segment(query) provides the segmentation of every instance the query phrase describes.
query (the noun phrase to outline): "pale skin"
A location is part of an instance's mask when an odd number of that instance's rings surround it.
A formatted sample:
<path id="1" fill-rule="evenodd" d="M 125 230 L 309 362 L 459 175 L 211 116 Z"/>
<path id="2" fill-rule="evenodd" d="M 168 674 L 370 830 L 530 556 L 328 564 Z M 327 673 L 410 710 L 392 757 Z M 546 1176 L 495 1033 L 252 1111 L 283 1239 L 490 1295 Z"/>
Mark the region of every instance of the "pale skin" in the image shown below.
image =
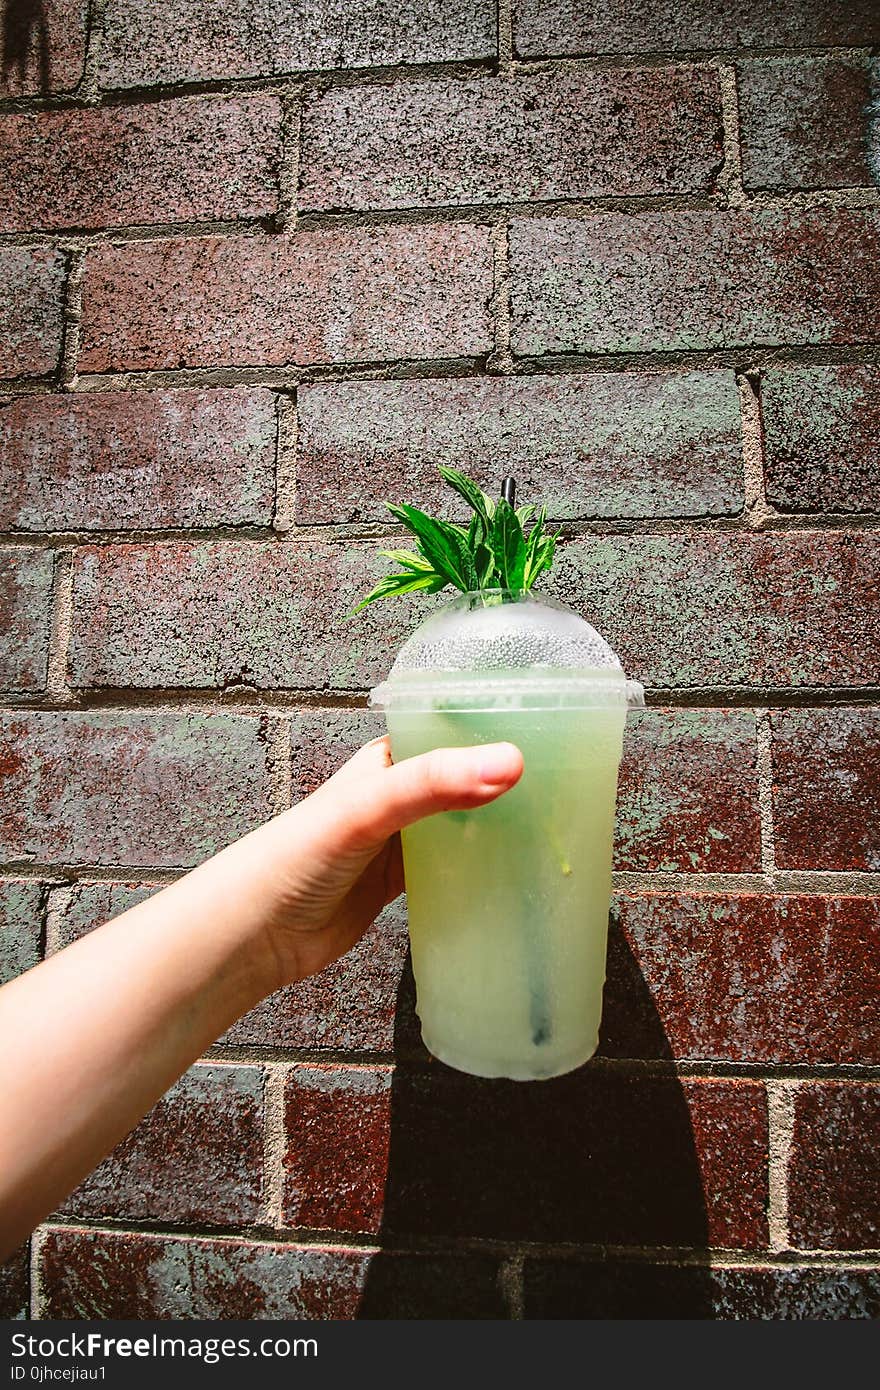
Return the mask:
<path id="1" fill-rule="evenodd" d="M 522 773 L 522 756 L 512 744 L 438 750 L 393 765 L 387 738 L 366 745 L 317 791 L 148 900 L 82 938 L 0 989 L 0 1055 L 10 1060 L 0 1092 L 0 1257 L 10 1253 L 132 1128 L 191 1063 L 240 1016 L 277 988 L 315 973 L 353 947 L 385 905 L 404 890 L 399 831 L 424 816 L 488 804 L 515 784 Z"/>

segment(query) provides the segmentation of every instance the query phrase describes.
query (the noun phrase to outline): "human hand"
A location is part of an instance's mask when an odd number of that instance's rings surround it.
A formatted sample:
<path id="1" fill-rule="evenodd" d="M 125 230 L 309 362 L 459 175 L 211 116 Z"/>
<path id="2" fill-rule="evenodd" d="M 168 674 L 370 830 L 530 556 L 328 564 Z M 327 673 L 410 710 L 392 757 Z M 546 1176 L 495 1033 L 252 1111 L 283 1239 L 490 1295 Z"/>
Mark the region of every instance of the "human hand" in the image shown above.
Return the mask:
<path id="1" fill-rule="evenodd" d="M 260 862 L 256 890 L 264 894 L 263 927 L 280 986 L 318 971 L 352 947 L 383 908 L 404 890 L 399 831 L 422 817 L 444 811 L 476 808 L 497 798 L 520 780 L 523 758 L 514 744 L 502 743 L 478 747 L 440 749 L 393 764 L 387 736 L 365 745 L 317 791 L 234 847 L 237 852 L 250 842 Z"/>

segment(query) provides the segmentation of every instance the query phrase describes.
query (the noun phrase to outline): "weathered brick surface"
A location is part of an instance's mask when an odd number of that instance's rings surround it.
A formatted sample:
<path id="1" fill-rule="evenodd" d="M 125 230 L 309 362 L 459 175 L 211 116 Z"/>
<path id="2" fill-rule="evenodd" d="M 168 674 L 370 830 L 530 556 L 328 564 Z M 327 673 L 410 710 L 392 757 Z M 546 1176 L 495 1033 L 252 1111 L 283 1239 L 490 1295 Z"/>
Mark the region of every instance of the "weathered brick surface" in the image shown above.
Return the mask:
<path id="1" fill-rule="evenodd" d="M 20 397 L 0 407 L 0 528 L 33 530 L 118 529 L 251 524 L 268 525 L 272 520 L 276 423 L 274 395 L 260 389 L 232 388 L 224 391 L 170 390 Z"/>
<path id="2" fill-rule="evenodd" d="M 106 86 L 118 87 L 281 74 L 301 70 L 452 61 L 491 56 L 495 53 L 496 17 L 493 0 L 453 0 L 439 9 L 425 0 L 383 0 L 379 5 L 369 0 L 265 0 L 257 6 L 247 0 L 213 0 L 208 23 L 200 0 L 185 0 L 171 7 L 157 7 L 149 0 L 109 0 L 100 77 Z"/>
<path id="3" fill-rule="evenodd" d="M 0 160 L 17 173 L 0 186 L 0 230 L 12 232 L 37 228 L 97 228 L 156 223 L 269 216 L 277 210 L 281 114 L 280 98 L 268 94 L 234 98 L 209 98 L 32 114 L 15 114 L 0 118 Z"/>
<path id="4" fill-rule="evenodd" d="M 85 53 L 88 0 L 46 0 L 38 6 L 18 3 L 14 0 L 3 0 L 0 4 L 0 23 L 3 29 L 2 58 L 0 65 L 0 97 L 55 93 L 75 89 L 82 75 Z"/>
<path id="5" fill-rule="evenodd" d="M 423 1254 L 283 1243 L 214 1240 L 88 1230 L 74 1227 L 49 1227 L 41 1246 L 40 1262 L 44 1294 L 40 1316 L 52 1318 L 207 1318 L 234 1319 L 473 1318 L 503 1318 L 508 1311 L 500 1287 L 498 1260 L 490 1256 Z"/>
<path id="6" fill-rule="evenodd" d="M 839 1082 L 814 1082 L 803 1085 L 797 1092 L 791 1153 L 788 1166 L 789 1224 L 791 1244 L 800 1248 L 856 1250 L 880 1247 L 880 1085 Z"/>
<path id="7" fill-rule="evenodd" d="M 33 880 L 2 880 L 0 884 L 0 984 L 6 983 L 39 962 L 43 910 L 42 903 L 42 886 Z"/>
<path id="8" fill-rule="evenodd" d="M 525 1318 L 583 1319 L 602 1318 L 781 1320 L 873 1319 L 880 1316 L 880 1272 L 869 1269 L 804 1266 L 726 1266 L 655 1264 L 609 1260 L 601 1263 L 528 1259 L 524 1268 Z"/>
<path id="9" fill-rule="evenodd" d="M 880 512 L 880 368 L 842 363 L 836 366 L 802 367 L 768 371 L 761 381 L 761 398 L 766 456 L 765 477 L 767 497 L 773 506 L 785 512 Z"/>
<path id="10" fill-rule="evenodd" d="M 515 0 L 514 43 L 522 55 L 669 52 L 709 49 L 799 47 L 872 44 L 880 40 L 880 24 L 874 0 L 850 0 L 845 4 L 828 4 L 826 0 L 776 0 L 772 6 L 756 7 L 747 0 L 729 0 L 723 5 L 709 5 L 703 0 L 644 0 L 635 7 L 629 0 L 604 0 L 586 5 L 579 0 Z"/>
<path id="11" fill-rule="evenodd" d="M 426 80 L 404 84 L 332 88 L 305 107 L 301 150 L 300 203 L 305 209 L 365 209 L 711 191 L 723 161 L 720 92 L 716 71 L 708 67 L 633 70 L 560 72 L 533 77 Z"/>
<path id="12" fill-rule="evenodd" d="M 787 58 L 756 60 L 736 64 L 742 146 L 743 183 L 747 189 L 777 189 L 788 190 L 873 185 L 880 152 L 880 139 L 871 116 L 873 83 L 877 77 L 866 54 L 851 57 Z"/>
<path id="13" fill-rule="evenodd" d="M 290 1218 L 324 1229 L 377 1231 L 413 1234 L 623 1244 L 707 1244 L 762 1248 L 766 1238 L 766 1110 L 763 1086 L 752 1082 L 681 1082 L 671 1077 L 633 1077 L 587 1068 L 537 1087 L 465 1077 L 436 1063 L 427 1070 L 395 1072 L 389 1089 L 389 1071 L 325 1066 L 295 1068 L 288 1093 L 287 1210 Z"/>
<path id="14" fill-rule="evenodd" d="M 0 1266 L 0 1319 L 26 1319 L 29 1315 L 29 1248 L 25 1246 L 18 1250 Z"/>
<path id="15" fill-rule="evenodd" d="M 381 1225 L 390 1126 L 392 1070 L 388 1068 L 354 1067 L 340 1068 L 327 1065 L 294 1067 L 285 1090 L 285 1118 L 287 1145 L 284 1157 L 284 1186 L 282 1207 L 285 1224 L 308 1228 L 377 1233 Z"/>
<path id="16" fill-rule="evenodd" d="M 601 1046 L 604 1055 L 781 1064 L 880 1064 L 880 988 L 874 963 L 880 950 L 880 898 L 740 894 L 621 892 L 615 898 L 611 936 Z"/>
<path id="17" fill-rule="evenodd" d="M 97 246 L 87 252 L 83 294 L 82 344 L 78 365 L 82 371 L 381 360 L 416 357 L 451 357 L 481 354 L 492 346 L 486 301 L 491 291 L 491 265 L 487 228 L 461 225 L 376 227 L 300 233 L 290 237 L 201 237 Z"/>
<path id="18" fill-rule="evenodd" d="M 880 870 L 880 710 L 841 707 L 832 709 L 773 711 L 772 720 L 775 842 L 777 863 L 781 868 L 833 870 Z"/>
<path id="19" fill-rule="evenodd" d="M 77 553 L 74 626 L 70 665 L 75 685 L 211 687 L 242 682 L 262 687 L 343 689 L 368 686 L 384 676 L 413 618 L 403 604 L 345 619 L 356 601 L 384 569 L 372 545 L 200 542 L 92 548 Z"/>
<path id="20" fill-rule="evenodd" d="M 760 822 L 756 781 L 754 717 L 750 711 L 661 709 L 656 707 L 629 715 L 619 782 L 614 867 L 626 871 L 751 872 L 760 869 Z"/>
<path id="21" fill-rule="evenodd" d="M 143 1120 L 63 1203 L 59 1212 L 76 1217 L 185 1222 L 213 1225 L 252 1224 L 259 1214 L 262 1188 L 263 1130 L 262 1100 L 263 1074 L 260 1068 L 230 1065 L 196 1065 L 175 1083 Z"/>
<path id="22" fill-rule="evenodd" d="M 577 608 L 606 636 L 632 676 L 658 686 L 874 686 L 880 657 L 880 604 L 878 598 L 880 539 L 876 534 L 837 532 L 764 535 L 706 534 L 582 538 L 565 547 L 548 588 L 557 596 Z"/>
<path id="23" fill-rule="evenodd" d="M 39 248 L 33 249 L 5 246 L 0 248 L 0 377 L 13 378 L 47 375 L 55 371 L 60 361 L 62 329 L 62 297 L 66 258 L 61 252 Z"/>
<path id="24" fill-rule="evenodd" d="M 826 207 L 820 211 L 779 209 L 761 211 L 612 213 L 580 220 L 548 218 L 515 220 L 511 228 L 513 347 L 519 353 L 622 352 L 725 348 L 743 345 L 866 343 L 880 336 L 880 216 L 878 212 Z"/>
<path id="25" fill-rule="evenodd" d="M 391 603 L 344 622 L 344 616 L 382 567 L 373 546 L 301 544 L 296 547 L 236 542 L 174 543 L 146 547 L 133 545 L 85 549 L 77 555 L 71 665 L 73 683 L 83 686 L 217 686 L 241 681 L 268 688 L 365 688 L 384 676 L 403 637 L 413 627 L 413 609 Z M 562 553 L 549 589 L 581 611 L 611 642 L 629 672 L 650 684 L 662 686 L 853 686 L 874 684 L 880 649 L 880 606 L 875 602 L 880 542 L 874 534 L 833 532 L 766 535 L 712 533 L 681 536 L 593 537 L 571 542 Z"/>
<path id="26" fill-rule="evenodd" d="M 258 719 L 240 716 L 133 711 L 33 712 L 0 715 L 0 767 L 4 773 L 0 806 L 0 855 L 3 859 L 177 867 L 190 866 L 247 831 L 269 814 L 265 748 Z"/>
<path id="27" fill-rule="evenodd" d="M 372 381 L 313 385 L 298 392 L 299 441 L 296 462 L 296 520 L 305 524 L 388 519 L 384 499 L 402 497 L 430 510 L 437 507 L 454 516 L 465 510 L 435 472 L 438 460 L 459 468 L 495 492 L 503 470 L 517 475 L 522 495 L 546 500 L 549 516 L 562 519 L 721 515 L 738 514 L 743 505 L 739 399 L 732 372 L 714 371 L 662 375 L 638 373 L 410 381 Z"/>
<path id="28" fill-rule="evenodd" d="M 45 687 L 47 673 L 51 614 L 54 559 L 52 552 L 14 547 L 0 548 L 0 688 L 13 691 L 37 691 Z"/>

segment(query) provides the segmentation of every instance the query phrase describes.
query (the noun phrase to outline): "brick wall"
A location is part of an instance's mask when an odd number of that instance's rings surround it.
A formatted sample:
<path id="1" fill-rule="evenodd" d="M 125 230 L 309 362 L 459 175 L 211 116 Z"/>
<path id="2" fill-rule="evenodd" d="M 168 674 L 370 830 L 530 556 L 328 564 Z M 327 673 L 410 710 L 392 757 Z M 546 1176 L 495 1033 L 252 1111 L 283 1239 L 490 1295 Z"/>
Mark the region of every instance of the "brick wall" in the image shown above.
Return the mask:
<path id="1" fill-rule="evenodd" d="M 602 1053 L 581 1073 L 537 1086 L 481 1082 L 431 1064 L 418 1044 L 401 904 L 342 962 L 240 1020 L 1 1273 L 4 1310 L 50 1316 L 575 1316 L 858 1317 L 880 1313 L 880 531 L 880 14 L 873 0 L 714 5 L 705 0 L 500 0 L 383 0 L 218 0 L 153 6 L 144 0 L 49 0 L 46 33 L 27 28 L 34 7 L 3 0 L 0 226 L 0 685 L 2 936 L 7 976 L 113 915 L 309 789 L 376 727 L 363 699 L 416 615 L 405 603 L 341 626 L 337 614 L 366 582 L 389 491 L 433 504 L 441 457 L 494 483 L 507 470 L 547 498 L 568 539 L 551 588 L 600 626 L 649 693 L 649 709 L 630 724 L 622 779 Z"/>

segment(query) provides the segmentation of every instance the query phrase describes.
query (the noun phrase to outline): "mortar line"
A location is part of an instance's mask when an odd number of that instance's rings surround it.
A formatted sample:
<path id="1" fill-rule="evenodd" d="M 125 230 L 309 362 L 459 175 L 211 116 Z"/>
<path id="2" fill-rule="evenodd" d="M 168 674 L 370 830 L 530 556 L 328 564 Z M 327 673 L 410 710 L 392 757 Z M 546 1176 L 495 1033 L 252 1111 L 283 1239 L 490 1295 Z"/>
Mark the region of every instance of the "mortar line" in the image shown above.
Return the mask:
<path id="1" fill-rule="evenodd" d="M 62 948 L 61 929 L 65 914 L 71 903 L 74 891 L 74 884 L 47 884 L 46 926 L 44 955 L 47 956 Z"/>
<path id="2" fill-rule="evenodd" d="M 788 1217 L 788 1165 L 792 1146 L 797 1083 L 778 1080 L 767 1080 L 766 1085 L 768 1102 L 768 1241 L 771 1252 L 781 1254 L 790 1250 L 790 1241 Z"/>
<path id="3" fill-rule="evenodd" d="M 765 440 L 760 392 L 760 372 L 745 372 L 738 375 L 737 380 L 740 397 L 745 509 L 745 518 L 752 529 L 765 530 L 788 519 L 769 504 L 766 494 L 765 475 Z"/>
<path id="4" fill-rule="evenodd" d="M 517 1252 L 502 1259 L 499 1267 L 498 1278 L 499 1287 L 507 1310 L 509 1320 L 523 1320 L 525 1315 L 524 1275 L 525 1255 Z"/>
<path id="5" fill-rule="evenodd" d="M 54 713 L 65 711 L 113 710 L 121 713 L 139 709 L 187 713 L 232 714 L 257 718 L 264 713 L 280 709 L 297 713 L 317 709 L 367 710 L 367 690 L 362 688 L 296 688 L 262 689 L 242 684 L 227 687 L 165 688 L 98 687 L 93 689 L 74 687 L 65 698 L 26 694 L 0 693 L 0 712 L 17 716 L 29 713 Z M 666 688 L 649 686 L 646 690 L 647 708 L 714 709 L 752 709 L 770 704 L 775 708 L 874 708 L 880 705 L 880 688 L 762 688 Z"/>
<path id="6" fill-rule="evenodd" d="M 409 539 L 396 524 L 379 520 L 312 522 L 291 520 L 282 507 L 269 525 L 226 523 L 176 528 L 64 531 L 23 529 L 0 532 L 0 545 L 31 550 L 51 550 L 61 546 L 99 548 L 119 545 L 162 544 L 231 541 L 239 545 L 283 543 L 289 532 L 295 531 L 297 541 L 311 541 L 330 546 Z M 562 528 L 562 545 L 581 539 L 604 537 L 725 534 L 744 538 L 753 531 L 742 512 L 725 516 L 700 515 L 655 517 L 600 517 L 583 520 L 568 520 L 552 516 L 547 519 Z M 817 514 L 787 515 L 772 513 L 760 531 L 766 536 L 802 533 L 817 534 L 873 535 L 880 527 L 880 514 Z M 289 499 L 296 482 L 296 469 L 290 464 L 290 438 L 282 435 L 281 480 L 282 503 Z M 290 410 L 290 419 L 282 424 L 293 424 L 297 411 Z"/>
<path id="7" fill-rule="evenodd" d="M 757 708 L 756 713 L 756 768 L 760 825 L 762 871 L 769 888 L 777 885 L 778 879 L 775 852 L 774 810 L 773 799 L 773 752 L 771 716 L 767 708 Z"/>
<path id="8" fill-rule="evenodd" d="M 87 18 L 87 36 L 83 75 L 76 92 L 87 105 L 96 105 L 101 103 L 101 95 L 99 79 L 101 58 L 103 50 L 104 30 L 107 0 L 89 0 Z"/>
<path id="9" fill-rule="evenodd" d="M 261 725 L 265 734 L 268 770 L 270 782 L 271 814 L 277 815 L 290 808 L 292 801 L 293 777 L 290 745 L 291 733 L 290 719 L 284 713 L 263 711 L 261 718 Z"/>
<path id="10" fill-rule="evenodd" d="M 275 1228 L 283 1226 L 285 1130 L 284 1113 L 284 1090 L 288 1072 L 284 1065 L 270 1065 L 265 1067 L 263 1096 L 264 1114 L 263 1143 L 263 1195 L 261 1207 L 261 1224 Z"/>
<path id="11" fill-rule="evenodd" d="M 602 214 L 712 212 L 722 217 L 727 209 L 719 204 L 717 194 L 667 194 L 609 195 L 584 199 L 560 199 L 367 209 L 328 209 L 297 212 L 293 223 L 282 227 L 286 235 L 338 229 L 364 230 L 429 225 L 469 224 L 481 227 L 508 218 L 564 218 L 583 221 Z M 204 237 L 241 239 L 262 235 L 277 235 L 283 218 L 279 212 L 225 219 L 209 218 L 105 227 L 61 227 L 56 229 L 0 231 L 0 246 L 47 249 L 69 246 L 84 249 L 105 245 L 118 246 L 136 243 Z M 880 207 L 880 189 L 858 186 L 850 188 L 757 192 L 728 207 L 754 211 L 829 209 L 871 210 Z M 282 200 L 290 204 L 295 187 Z M 725 190 L 723 176 L 720 182 L 722 196 Z"/>
<path id="12" fill-rule="evenodd" d="M 772 886 L 761 873 L 694 873 L 617 871 L 613 876 L 614 893 L 652 893 L 658 895 L 691 895 L 695 893 L 737 895 L 770 893 L 775 896 L 880 896 L 880 873 L 859 871 L 776 871 Z M 55 890 L 77 882 L 114 883 L 122 881 L 157 887 L 172 882 L 195 866 L 159 867 L 148 864 L 97 864 L 93 862 L 50 862 L 43 860 L 10 858 L 0 863 L 0 877 L 25 879 L 46 882 Z M 253 717 L 262 716 L 266 711 L 257 711 Z"/>
<path id="13" fill-rule="evenodd" d="M 498 49 L 486 56 L 425 63 L 405 63 L 343 68 L 294 68 L 276 75 L 263 74 L 134 84 L 127 87 L 98 87 L 99 104 L 106 106 L 149 104 L 192 96 L 266 94 L 286 91 L 294 81 L 305 86 L 350 87 L 391 84 L 428 78 L 492 76 L 498 66 Z M 724 47 L 632 50 L 594 53 L 543 53 L 514 57 L 515 70 L 525 73 L 577 71 L 683 69 L 699 64 L 768 58 L 811 59 L 833 57 L 845 59 L 871 58 L 876 44 L 772 47 Z M 81 83 L 73 91 L 45 96 L 34 94 L 0 98 L 0 114 L 24 113 L 81 108 L 86 103 Z M 91 66 L 96 70 L 98 54 L 96 44 Z M 105 6 L 100 0 L 92 8 L 103 13 Z"/>
<path id="14" fill-rule="evenodd" d="M 40 1228 L 44 1236 L 70 1230 L 84 1233 L 141 1235 L 158 1239 L 198 1239 L 268 1245 L 283 1243 L 342 1252 L 352 1250 L 392 1255 L 453 1253 L 493 1255 L 500 1258 L 563 1258 L 575 1263 L 587 1260 L 614 1258 L 637 1263 L 674 1264 L 721 1267 L 841 1268 L 856 1269 L 877 1267 L 880 1251 L 852 1251 L 788 1252 L 782 1259 L 765 1250 L 667 1245 L 648 1246 L 583 1243 L 574 1248 L 570 1243 L 533 1241 L 473 1236 L 434 1238 L 417 1234 L 403 1235 L 391 1246 L 379 1246 L 376 1233 L 285 1226 L 271 1229 L 257 1225 L 231 1227 L 157 1223 L 55 1215 Z"/>
<path id="15" fill-rule="evenodd" d="M 77 374 L 77 362 L 79 350 L 82 303 L 82 286 L 85 262 L 85 253 L 83 249 L 67 247 L 68 266 L 63 298 L 62 340 L 59 364 L 59 383 L 63 389 L 73 389 Z"/>
<path id="16" fill-rule="evenodd" d="M 284 95 L 283 103 L 281 156 L 279 171 L 279 212 L 277 220 L 277 230 L 286 234 L 295 232 L 298 221 L 298 195 L 300 171 L 302 124 L 304 109 L 303 92 L 299 89 Z"/>
<path id="17" fill-rule="evenodd" d="M 513 360 L 511 352 L 511 277 L 509 255 L 508 223 L 504 221 L 493 228 L 491 235 L 493 266 L 493 288 L 490 303 L 493 326 L 494 348 L 487 361 L 487 367 L 491 372 L 510 375 L 513 370 Z"/>
<path id="18" fill-rule="evenodd" d="M 512 0 L 496 0 L 497 50 L 498 71 L 500 75 L 507 76 L 511 73 L 515 57 L 513 39 L 513 27 Z"/>
<path id="19" fill-rule="evenodd" d="M 72 697 L 68 676 L 68 656 L 71 638 L 73 615 L 73 551 L 66 549 L 56 551 L 53 569 L 51 618 L 46 683 L 46 697 L 54 703 L 69 701 Z"/>
<path id="20" fill-rule="evenodd" d="M 742 150 L 736 72 L 735 65 L 719 61 L 716 66 L 719 83 L 725 158 L 720 184 L 724 192 L 727 206 L 731 208 L 743 207 L 747 202 L 742 179 Z"/>
<path id="21" fill-rule="evenodd" d="M 80 373 L 68 389 L 84 393 L 171 388 L 175 389 L 244 386 L 291 391 L 300 384 L 399 380 L 437 380 L 486 375 L 486 356 L 440 359 L 405 359 L 252 366 L 238 365 Z M 512 369 L 517 376 L 562 375 L 655 375 L 694 370 L 720 370 L 752 373 L 764 368 L 854 364 L 880 365 L 880 344 L 826 347 L 822 345 L 779 346 L 771 348 L 702 349 L 588 354 L 576 353 L 515 357 Z M 49 377 L 0 380 L 0 393 L 4 398 L 58 393 L 58 381 Z"/>
<path id="22" fill-rule="evenodd" d="M 298 400 L 295 391 L 288 394 L 279 393 L 276 400 L 276 433 L 275 488 L 273 508 L 272 530 L 280 537 L 286 536 L 296 525 L 297 511 L 296 495 L 297 489 L 298 417 Z"/>
<path id="23" fill-rule="evenodd" d="M 43 1227 L 37 1227 L 31 1234 L 28 1244 L 29 1299 L 28 1309 L 30 1321 L 40 1320 L 42 1303 L 42 1281 L 40 1255 L 46 1233 Z"/>

